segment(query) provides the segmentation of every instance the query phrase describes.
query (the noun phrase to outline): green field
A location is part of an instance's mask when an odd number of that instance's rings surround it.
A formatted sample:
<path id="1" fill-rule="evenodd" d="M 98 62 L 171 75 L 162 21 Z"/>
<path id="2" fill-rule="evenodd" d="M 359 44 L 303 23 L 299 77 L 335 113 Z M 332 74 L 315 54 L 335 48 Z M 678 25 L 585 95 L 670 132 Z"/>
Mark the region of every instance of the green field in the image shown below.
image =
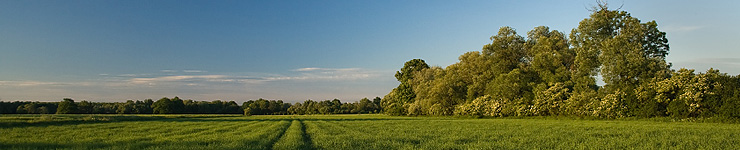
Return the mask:
<path id="1" fill-rule="evenodd" d="M 184 115 L 134 115 L 130 116 L 108 115 L 61 115 L 57 116 L 19 115 L 0 115 L 0 149 L 669 149 L 740 149 L 740 125 L 736 124 L 621 120 L 617 121 L 544 118 L 512 119 L 472 119 L 448 117 L 393 117 L 381 115 L 272 116 Z"/>

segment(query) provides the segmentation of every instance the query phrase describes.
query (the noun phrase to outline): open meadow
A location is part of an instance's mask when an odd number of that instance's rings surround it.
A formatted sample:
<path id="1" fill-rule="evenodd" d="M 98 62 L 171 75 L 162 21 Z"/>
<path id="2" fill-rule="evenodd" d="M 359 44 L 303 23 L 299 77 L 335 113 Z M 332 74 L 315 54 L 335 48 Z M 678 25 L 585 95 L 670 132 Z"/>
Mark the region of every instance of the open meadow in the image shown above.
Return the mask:
<path id="1" fill-rule="evenodd" d="M 540 118 L 518 119 L 481 119 L 446 117 L 394 117 L 382 115 L 334 115 L 270 116 L 205 115 L 57 115 L 1 115 L 0 123 L 0 149 L 674 149 L 733 149 L 740 148 L 740 125 L 735 124 L 652 121 L 648 120 L 597 120 Z"/>

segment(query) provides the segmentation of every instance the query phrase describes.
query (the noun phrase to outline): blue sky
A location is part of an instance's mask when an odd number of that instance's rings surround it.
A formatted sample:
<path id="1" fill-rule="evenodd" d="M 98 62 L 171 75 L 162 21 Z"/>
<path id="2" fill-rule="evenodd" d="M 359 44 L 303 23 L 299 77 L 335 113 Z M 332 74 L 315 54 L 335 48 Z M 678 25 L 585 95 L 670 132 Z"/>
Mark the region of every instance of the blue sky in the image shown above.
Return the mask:
<path id="1" fill-rule="evenodd" d="M 393 75 L 408 59 L 421 58 L 431 65 L 444 66 L 457 62 L 457 57 L 465 52 L 480 50 L 501 26 L 512 26 L 522 35 L 536 26 L 544 25 L 567 33 L 591 13 L 586 9 L 595 5 L 595 1 L 406 1 L 189 1 L 181 0 L 163 1 L 99 1 L 95 0 L 47 1 L 25 1 L 8 0 L 0 2 L 0 45 L 0 100 L 58 101 L 65 97 L 91 101 L 117 101 L 178 96 L 182 98 L 200 100 L 231 100 L 242 101 L 261 98 L 278 99 L 294 102 L 310 99 L 319 100 L 339 98 L 345 101 L 356 101 L 364 97 L 383 96 L 398 84 Z M 740 5 L 735 1 L 625 1 L 611 1 L 612 8 L 621 7 L 643 21 L 657 20 L 660 29 L 667 33 L 671 49 L 667 59 L 677 68 L 684 67 L 704 71 L 711 67 L 733 75 L 740 73 L 740 13 L 735 7 Z"/>

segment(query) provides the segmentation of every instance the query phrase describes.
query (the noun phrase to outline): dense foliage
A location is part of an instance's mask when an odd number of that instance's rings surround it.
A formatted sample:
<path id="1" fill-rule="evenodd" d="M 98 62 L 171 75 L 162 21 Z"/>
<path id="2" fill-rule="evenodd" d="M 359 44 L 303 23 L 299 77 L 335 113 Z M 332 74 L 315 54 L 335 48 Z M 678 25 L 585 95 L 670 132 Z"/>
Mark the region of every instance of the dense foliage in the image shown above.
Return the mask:
<path id="1" fill-rule="evenodd" d="M 300 115 L 307 114 L 356 114 L 379 113 L 380 111 L 379 105 L 381 100 L 378 96 L 372 101 L 366 98 L 364 98 L 357 102 L 353 103 L 342 103 L 339 99 L 321 101 L 317 101 L 307 100 L 302 103 L 297 103 L 288 108 L 287 111 L 290 114 L 296 114 Z"/>
<path id="2" fill-rule="evenodd" d="M 562 32 L 543 26 L 539 26 L 528 32 L 526 37 L 521 36 L 511 27 L 502 27 L 491 39 L 491 43 L 483 46 L 483 50 L 465 53 L 459 57 L 459 62 L 446 67 L 430 67 L 421 59 L 409 60 L 395 76 L 401 84 L 385 96 L 382 106 L 386 114 L 394 115 L 462 115 L 485 116 L 550 116 L 555 115 L 600 117 L 604 118 L 669 116 L 682 118 L 691 117 L 719 117 L 736 118 L 740 117 L 740 77 L 731 76 L 713 69 L 698 74 L 690 69 L 673 70 L 665 58 L 669 52 L 669 47 L 665 32 L 658 30 L 656 21 L 643 22 L 624 11 L 610 10 L 604 5 L 598 5 L 589 17 L 580 22 L 579 26 L 572 30 L 569 37 Z M 603 79 L 604 85 L 599 86 L 596 81 L 599 77 Z"/>

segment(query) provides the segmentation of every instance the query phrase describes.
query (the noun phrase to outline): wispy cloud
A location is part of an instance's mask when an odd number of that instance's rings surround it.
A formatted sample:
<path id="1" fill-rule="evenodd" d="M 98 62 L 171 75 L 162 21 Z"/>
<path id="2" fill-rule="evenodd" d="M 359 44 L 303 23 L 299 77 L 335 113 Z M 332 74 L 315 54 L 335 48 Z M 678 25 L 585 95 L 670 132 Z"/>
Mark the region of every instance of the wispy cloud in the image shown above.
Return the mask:
<path id="1" fill-rule="evenodd" d="M 183 72 L 188 73 L 200 73 L 205 72 L 207 71 L 197 70 L 183 70 Z"/>
<path id="2" fill-rule="evenodd" d="M 357 68 L 320 68 L 310 67 L 308 68 L 303 68 L 295 69 L 292 71 L 303 72 L 320 71 L 338 72 L 339 71 L 359 71 L 363 69 Z"/>
<path id="3" fill-rule="evenodd" d="M 141 75 L 133 74 L 122 74 L 117 76 L 122 77 L 136 77 Z"/>
<path id="4" fill-rule="evenodd" d="M 147 84 L 151 85 L 164 82 L 187 82 L 191 85 L 195 83 L 206 82 L 219 82 L 248 83 L 256 83 L 261 81 L 263 79 L 246 76 L 239 76 L 217 75 L 176 75 L 174 76 L 164 76 L 160 77 L 142 78 L 137 78 L 129 79 L 130 83 L 137 84 Z"/>
<path id="5" fill-rule="evenodd" d="M 294 71 L 312 71 L 319 70 L 322 68 L 301 68 L 293 70 Z"/>
<path id="6" fill-rule="evenodd" d="M 385 83 L 384 72 L 359 68 L 314 68 L 293 69 L 281 74 L 269 73 L 207 73 L 202 72 L 194 73 L 188 73 L 184 71 L 170 72 L 157 72 L 149 74 L 128 74 L 100 76 L 96 79 L 91 79 L 83 81 L 50 82 L 40 81 L 0 81 L 0 95 L 5 100 L 57 100 L 63 97 L 70 97 L 90 100 L 117 101 L 134 98 L 160 98 L 164 96 L 178 96 L 204 100 L 215 99 L 233 99 L 242 100 L 262 97 L 296 101 L 310 99 L 332 98 L 336 97 L 345 99 L 378 96 L 385 93 L 387 89 L 376 87 L 379 82 Z M 395 84 L 394 80 L 388 80 L 387 84 Z"/>
<path id="7" fill-rule="evenodd" d="M 67 82 L 61 82 L 39 81 L 31 81 L 27 80 L 21 81 L 1 81 L 0 79 L 0 86 L 5 86 L 6 88 L 21 87 L 31 88 L 38 87 L 63 87 L 74 86 L 78 87 L 85 86 L 121 86 L 123 82 L 119 81 L 110 80 L 104 81 L 89 81 Z"/>
<path id="8" fill-rule="evenodd" d="M 225 75 L 221 74 L 201 75 L 173 75 L 154 77 L 137 77 L 130 79 L 130 83 L 139 84 L 149 84 L 151 85 L 163 82 L 186 82 L 191 83 L 198 82 L 247 83 L 254 84 L 272 81 L 317 81 L 340 80 L 354 80 L 365 79 L 381 75 L 377 71 L 365 70 L 358 68 L 300 68 L 292 70 L 298 73 L 296 74 L 284 74 L 254 75 L 250 76 L 246 75 Z"/>
<path id="9" fill-rule="evenodd" d="M 160 72 L 165 73 L 176 73 L 180 72 L 189 73 L 201 73 L 206 72 L 208 71 L 198 70 L 172 70 L 167 69 L 163 70 L 160 70 Z"/>
<path id="10" fill-rule="evenodd" d="M 352 80 L 365 79 L 379 76 L 381 74 L 377 71 L 370 70 L 358 68 L 317 68 L 311 67 L 313 68 L 299 68 L 292 71 L 299 72 L 299 75 L 294 76 L 280 77 L 274 78 L 274 80 Z"/>
<path id="11" fill-rule="evenodd" d="M 46 85 L 47 86 L 52 85 L 50 86 L 61 85 L 67 85 L 67 84 L 56 82 L 51 82 L 33 81 L 0 81 L 0 85 L 3 86 L 19 86 L 23 87 L 34 86 L 42 86 Z"/>

